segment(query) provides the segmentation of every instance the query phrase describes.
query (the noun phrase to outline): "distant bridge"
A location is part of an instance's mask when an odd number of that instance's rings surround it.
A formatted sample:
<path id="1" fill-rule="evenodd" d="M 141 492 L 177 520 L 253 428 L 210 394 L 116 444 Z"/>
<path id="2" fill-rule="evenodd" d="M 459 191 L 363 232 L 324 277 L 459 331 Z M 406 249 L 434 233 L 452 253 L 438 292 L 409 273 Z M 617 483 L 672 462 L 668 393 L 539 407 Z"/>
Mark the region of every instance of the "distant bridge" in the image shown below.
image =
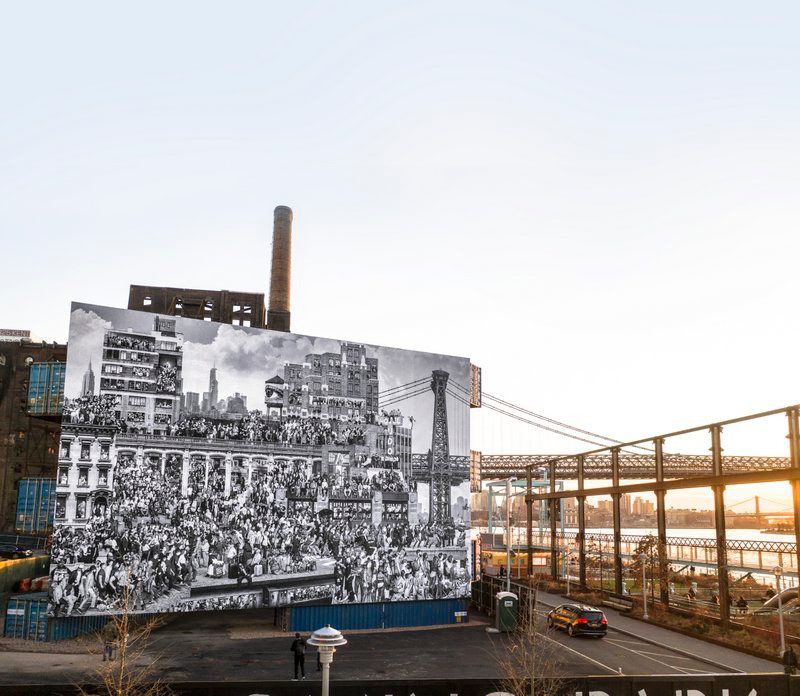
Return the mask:
<path id="1" fill-rule="evenodd" d="M 480 468 L 480 478 L 485 479 L 514 477 L 523 478 L 527 475 L 526 467 L 540 467 L 546 470 L 552 461 L 556 459 L 556 479 L 574 480 L 578 478 L 578 458 L 543 454 L 483 454 L 479 456 Z M 708 475 L 713 472 L 713 460 L 711 455 L 689 455 L 665 453 L 663 457 L 664 465 L 664 478 L 679 478 Z M 773 471 L 777 469 L 790 469 L 792 465 L 789 457 L 743 456 L 722 456 L 722 466 L 724 473 L 738 473 L 758 471 Z M 656 477 L 655 455 L 619 453 L 619 479 L 650 479 Z M 612 455 L 608 453 L 584 455 L 584 479 L 612 479 Z"/>
<path id="2" fill-rule="evenodd" d="M 449 455 L 449 464 L 450 468 L 449 475 L 450 480 L 455 484 L 469 479 L 470 456 L 459 456 Z M 431 463 L 431 455 L 429 451 L 427 454 L 417 453 L 412 454 L 412 462 L 413 476 L 415 480 L 430 481 Z"/>

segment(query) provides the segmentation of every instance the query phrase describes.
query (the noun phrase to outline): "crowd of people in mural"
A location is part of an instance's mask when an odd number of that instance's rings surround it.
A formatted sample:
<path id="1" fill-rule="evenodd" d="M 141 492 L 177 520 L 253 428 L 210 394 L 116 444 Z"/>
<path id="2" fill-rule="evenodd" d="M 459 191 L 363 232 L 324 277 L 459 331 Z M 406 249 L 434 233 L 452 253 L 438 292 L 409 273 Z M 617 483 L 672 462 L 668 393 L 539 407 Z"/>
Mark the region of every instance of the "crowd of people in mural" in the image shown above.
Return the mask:
<path id="1" fill-rule="evenodd" d="M 116 415 L 118 397 L 114 395 L 99 395 L 78 397 L 71 399 L 65 399 L 63 411 L 65 418 L 69 423 L 120 427 L 120 422 Z"/>
<path id="2" fill-rule="evenodd" d="M 98 510 L 84 527 L 58 526 L 53 533 L 52 602 L 57 615 L 110 611 L 126 604 L 131 611 L 159 611 L 188 599 L 190 585 L 249 586 L 261 576 L 333 572 L 334 578 L 329 594 L 297 590 L 293 596 L 308 599 L 331 596 L 333 602 L 358 602 L 464 596 L 467 573 L 464 559 L 457 560 L 447 549 L 465 548 L 465 530 L 450 522 L 442 525 L 410 525 L 407 512 L 375 525 L 370 518 L 326 514 L 309 503 L 304 507 L 288 506 L 289 499 L 338 490 L 364 493 L 409 490 L 399 471 L 372 471 L 372 476 L 315 475 L 310 464 L 271 461 L 248 472 L 238 468 L 226 475 L 223 461 L 189 460 L 187 486 L 182 482 L 182 455 L 148 458 L 141 464 L 132 453 L 119 453 L 113 475 L 111 509 Z"/>
<path id="3" fill-rule="evenodd" d="M 464 561 L 457 560 L 454 555 L 439 551 L 411 553 L 402 545 L 383 547 L 378 544 L 347 547 L 336 562 L 334 602 L 339 603 L 351 603 L 434 599 L 465 596 L 467 588 L 467 571 Z"/>
<path id="4" fill-rule="evenodd" d="M 174 394 L 177 390 L 177 368 L 173 365 L 166 363 L 159 366 L 158 372 L 156 378 L 156 391 L 162 393 Z"/>
<path id="5" fill-rule="evenodd" d="M 142 338 L 128 335 L 119 335 L 111 333 L 107 333 L 105 337 L 105 345 L 116 348 L 125 348 L 135 350 L 153 351 L 155 345 L 153 339 Z"/>
<path id="6" fill-rule="evenodd" d="M 183 601 L 172 607 L 167 607 L 159 610 L 163 612 L 174 612 L 179 613 L 201 611 L 224 610 L 251 609 L 259 608 L 262 604 L 262 594 L 259 592 L 251 592 L 247 593 L 242 593 L 229 596 L 215 597 L 210 597 L 194 600 Z"/>
<path id="7" fill-rule="evenodd" d="M 344 423 L 331 419 L 325 420 L 315 417 L 302 418 L 290 416 L 279 421 L 269 419 L 259 411 L 251 411 L 240 420 L 221 420 L 208 418 L 204 416 L 184 416 L 170 427 L 170 436 L 195 437 L 207 439 L 239 440 L 290 445 L 304 445 L 311 446 L 364 444 L 365 429 L 361 423 Z"/>

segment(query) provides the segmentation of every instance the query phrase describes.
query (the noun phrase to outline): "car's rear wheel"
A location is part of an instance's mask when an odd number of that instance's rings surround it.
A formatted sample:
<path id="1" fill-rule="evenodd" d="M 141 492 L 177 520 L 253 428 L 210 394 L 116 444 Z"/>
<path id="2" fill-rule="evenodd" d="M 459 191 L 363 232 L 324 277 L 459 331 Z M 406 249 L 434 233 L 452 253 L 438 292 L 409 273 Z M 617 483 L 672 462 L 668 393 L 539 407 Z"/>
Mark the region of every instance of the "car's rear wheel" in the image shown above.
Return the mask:
<path id="1" fill-rule="evenodd" d="M 570 637 L 574 637 L 575 633 L 572 625 L 569 625 L 567 630 L 568 634 Z"/>

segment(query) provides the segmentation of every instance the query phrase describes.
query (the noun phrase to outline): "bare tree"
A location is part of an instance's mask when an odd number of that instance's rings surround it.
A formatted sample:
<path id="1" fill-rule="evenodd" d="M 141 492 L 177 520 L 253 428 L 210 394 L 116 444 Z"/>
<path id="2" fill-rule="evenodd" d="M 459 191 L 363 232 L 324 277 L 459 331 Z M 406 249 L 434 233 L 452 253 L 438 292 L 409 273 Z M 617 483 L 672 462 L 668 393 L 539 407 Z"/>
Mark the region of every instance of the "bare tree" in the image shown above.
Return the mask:
<path id="1" fill-rule="evenodd" d="M 90 687 L 78 686 L 80 696 L 95 696 L 99 694 L 106 696 L 167 696 L 173 692 L 165 683 L 153 678 L 161 655 L 145 655 L 152 631 L 165 621 L 161 618 L 140 618 L 131 612 L 131 598 L 127 586 L 123 592 L 120 611 L 110 617 L 109 623 L 100 634 L 100 641 L 105 655 L 106 642 L 114 641 L 116 649 L 113 659 L 105 660 L 95 672 L 95 685 Z"/>
<path id="2" fill-rule="evenodd" d="M 656 580 L 660 588 L 669 586 L 669 567 L 666 565 L 666 570 L 662 575 L 659 558 L 666 555 L 666 546 L 660 542 L 656 536 L 649 534 L 639 541 L 632 555 L 632 559 L 629 567 L 638 581 L 641 577 L 643 564 L 646 576 L 650 584 L 651 604 L 656 600 L 655 590 Z M 646 561 L 642 561 L 642 553 L 646 556 Z"/>
<path id="3" fill-rule="evenodd" d="M 520 608 L 516 630 L 499 637 L 493 644 L 497 662 L 502 676 L 500 689 L 515 696 L 559 696 L 566 684 L 558 659 L 558 644 L 546 635 L 545 618 L 536 611 L 536 586 L 521 591 Z"/>

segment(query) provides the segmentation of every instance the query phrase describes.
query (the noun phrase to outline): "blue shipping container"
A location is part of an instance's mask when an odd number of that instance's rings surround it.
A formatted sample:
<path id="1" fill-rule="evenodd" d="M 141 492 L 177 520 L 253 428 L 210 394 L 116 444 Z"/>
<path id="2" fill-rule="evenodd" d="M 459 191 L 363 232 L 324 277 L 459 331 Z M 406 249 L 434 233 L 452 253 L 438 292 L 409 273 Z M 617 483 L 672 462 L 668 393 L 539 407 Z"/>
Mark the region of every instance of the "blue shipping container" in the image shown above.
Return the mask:
<path id="1" fill-rule="evenodd" d="M 13 596 L 9 599 L 6 613 L 4 635 L 8 637 L 36 641 L 40 642 L 62 640 L 99 631 L 103 628 L 108 621 L 108 617 L 98 616 L 48 617 L 48 593 L 41 592 Z"/>
<path id="2" fill-rule="evenodd" d="M 48 636 L 47 595 L 43 593 L 34 593 L 34 594 L 14 596 L 9 598 L 6 613 L 4 633 L 5 637 L 37 641 L 46 641 Z"/>
<path id="3" fill-rule="evenodd" d="M 467 621 L 467 599 L 449 599 L 402 602 L 393 602 L 369 604 L 309 606 L 289 608 L 289 631 L 307 632 L 316 630 L 328 624 L 340 630 L 356 630 L 424 626 L 463 623 Z"/>
<path id="4" fill-rule="evenodd" d="M 36 478 L 20 480 L 17 498 L 16 532 L 32 534 L 45 534 L 51 531 L 54 521 L 55 491 L 56 483 L 54 479 Z"/>
<path id="5" fill-rule="evenodd" d="M 66 364 L 59 362 L 32 363 L 30 370 L 28 393 L 28 414 L 38 416 L 61 416 L 63 411 L 64 389 Z"/>

